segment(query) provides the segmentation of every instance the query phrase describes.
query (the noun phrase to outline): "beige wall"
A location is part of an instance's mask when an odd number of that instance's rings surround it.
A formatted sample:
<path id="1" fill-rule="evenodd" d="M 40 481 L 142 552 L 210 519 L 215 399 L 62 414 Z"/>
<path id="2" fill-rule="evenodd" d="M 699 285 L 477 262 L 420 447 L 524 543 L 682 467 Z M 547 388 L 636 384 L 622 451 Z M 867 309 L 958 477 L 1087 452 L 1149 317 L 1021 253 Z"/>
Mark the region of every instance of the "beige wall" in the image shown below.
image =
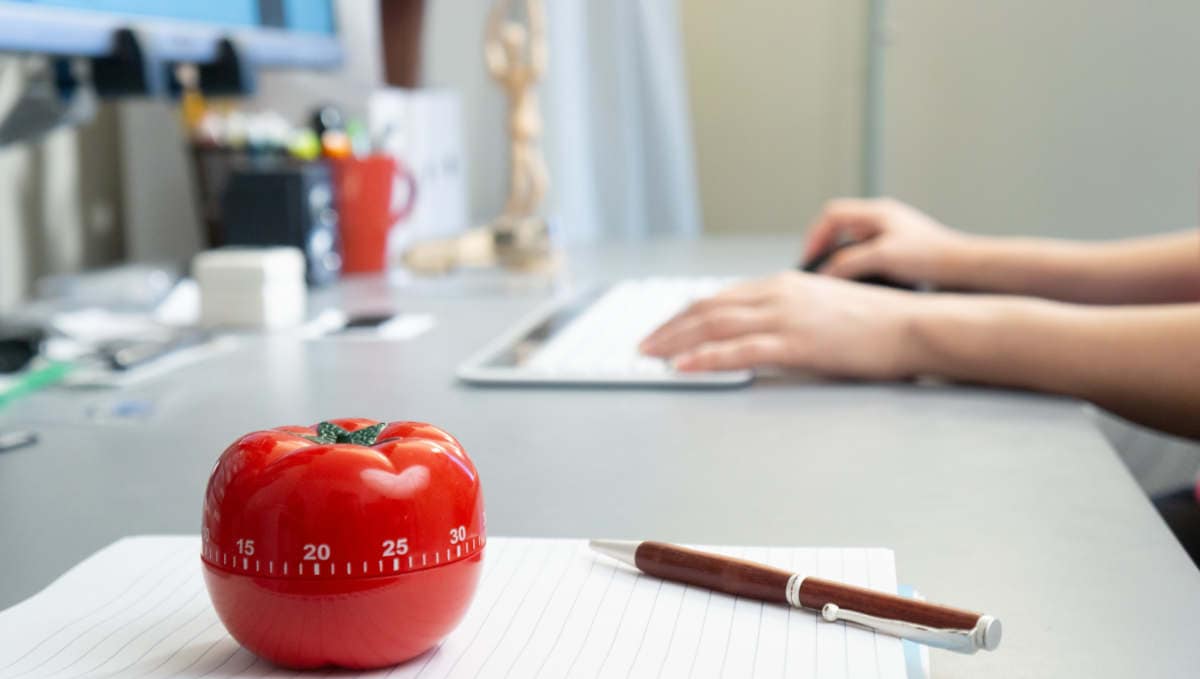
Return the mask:
<path id="1" fill-rule="evenodd" d="M 424 29 L 421 79 L 425 87 L 456 89 L 462 99 L 462 110 L 467 158 L 469 216 L 479 224 L 502 211 L 506 197 L 508 165 L 506 124 L 507 106 L 504 95 L 486 72 L 481 51 L 487 16 L 491 3 L 478 0 L 427 0 Z"/>
<path id="2" fill-rule="evenodd" d="M 863 0 L 747 0 L 738 4 L 714 0 L 683 0 L 681 7 L 704 223 L 707 231 L 799 231 L 827 197 L 860 191 L 861 117 L 865 21 Z"/>
<path id="3" fill-rule="evenodd" d="M 971 230 L 1004 233 L 1043 233 L 1088 238 L 1133 234 L 1195 225 L 1200 189 L 1200 3 L 1190 0 L 1164 2 L 1064 0 L 1010 0 L 998 3 L 962 2 L 958 0 L 890 0 L 892 34 L 887 56 L 884 177 L 886 190 L 929 208 L 948 221 Z"/>
<path id="4" fill-rule="evenodd" d="M 879 169 L 883 192 L 910 201 L 965 230 L 1005 234 L 1041 234 L 1090 239 L 1140 234 L 1195 226 L 1200 206 L 1200 4 L 1191 0 L 1090 2 L 1086 0 L 1010 0 L 996 4 L 950 0 L 885 0 L 887 35 L 884 53 L 882 148 Z M 797 229 L 827 195 L 861 192 L 859 166 L 866 0 L 748 1 L 734 5 L 713 0 L 688 0 L 682 4 L 705 224 L 710 231 Z"/>

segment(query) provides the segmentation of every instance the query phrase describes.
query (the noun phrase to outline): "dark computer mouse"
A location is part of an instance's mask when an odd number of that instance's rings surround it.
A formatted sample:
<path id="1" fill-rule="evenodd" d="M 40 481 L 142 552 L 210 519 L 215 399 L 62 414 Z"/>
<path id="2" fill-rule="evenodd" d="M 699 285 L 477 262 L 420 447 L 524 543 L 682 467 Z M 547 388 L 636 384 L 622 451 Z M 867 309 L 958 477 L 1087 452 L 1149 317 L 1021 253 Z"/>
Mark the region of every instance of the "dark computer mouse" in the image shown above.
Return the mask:
<path id="1" fill-rule="evenodd" d="M 0 325 L 0 374 L 17 372 L 25 368 L 37 354 L 42 342 L 45 338 L 45 334 L 41 329 L 22 326 L 16 327 Z"/>
<path id="2" fill-rule="evenodd" d="M 801 264 L 796 268 L 809 273 L 816 273 L 838 252 L 846 248 L 858 245 L 859 241 L 843 241 L 832 246 L 814 256 L 808 261 Z M 880 276 L 867 276 L 854 280 L 866 284 L 884 286 L 898 289 L 915 290 L 916 286 Z"/>

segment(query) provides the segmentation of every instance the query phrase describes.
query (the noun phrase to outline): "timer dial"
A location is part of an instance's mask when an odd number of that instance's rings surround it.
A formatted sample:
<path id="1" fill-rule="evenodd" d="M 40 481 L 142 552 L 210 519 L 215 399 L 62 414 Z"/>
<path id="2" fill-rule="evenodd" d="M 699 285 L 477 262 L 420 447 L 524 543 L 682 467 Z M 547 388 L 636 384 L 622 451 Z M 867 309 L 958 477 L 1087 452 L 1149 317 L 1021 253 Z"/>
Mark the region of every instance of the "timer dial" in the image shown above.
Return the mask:
<path id="1" fill-rule="evenodd" d="M 485 541 L 483 503 L 477 471 L 457 439 L 435 426 L 416 422 L 383 423 L 358 418 L 333 420 L 310 427 L 291 426 L 250 433 L 224 451 L 210 478 L 204 506 L 202 553 L 206 581 L 218 614 L 235 639 L 254 652 L 287 667 L 305 668 L 333 665 L 362 669 L 394 664 L 424 652 L 443 638 L 465 614 L 479 575 Z"/>

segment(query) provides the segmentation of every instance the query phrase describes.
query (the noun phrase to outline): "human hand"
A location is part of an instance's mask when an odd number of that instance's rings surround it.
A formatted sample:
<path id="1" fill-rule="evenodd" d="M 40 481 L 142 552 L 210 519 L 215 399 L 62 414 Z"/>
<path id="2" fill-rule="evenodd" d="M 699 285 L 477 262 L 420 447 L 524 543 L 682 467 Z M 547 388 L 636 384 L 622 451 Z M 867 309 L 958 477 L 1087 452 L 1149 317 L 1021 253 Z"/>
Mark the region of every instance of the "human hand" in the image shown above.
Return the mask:
<path id="1" fill-rule="evenodd" d="M 714 296 L 696 302 L 647 337 L 640 346 L 644 354 L 671 359 L 679 371 L 735 370 L 764 365 L 779 365 L 807 369 L 823 375 L 867 379 L 896 379 L 910 376 L 914 370 L 909 333 L 910 322 L 923 297 L 913 293 L 870 286 L 798 272 L 785 272 L 771 277 L 736 285 Z"/>
<path id="2" fill-rule="evenodd" d="M 841 278 L 854 279 L 875 276 L 910 284 L 925 282 L 936 284 L 947 284 L 950 270 L 964 258 L 972 243 L 972 237 L 953 230 L 910 206 L 892 199 L 838 199 L 829 202 L 809 229 L 803 260 L 810 261 L 845 238 L 861 242 L 836 252 L 819 272 Z"/>

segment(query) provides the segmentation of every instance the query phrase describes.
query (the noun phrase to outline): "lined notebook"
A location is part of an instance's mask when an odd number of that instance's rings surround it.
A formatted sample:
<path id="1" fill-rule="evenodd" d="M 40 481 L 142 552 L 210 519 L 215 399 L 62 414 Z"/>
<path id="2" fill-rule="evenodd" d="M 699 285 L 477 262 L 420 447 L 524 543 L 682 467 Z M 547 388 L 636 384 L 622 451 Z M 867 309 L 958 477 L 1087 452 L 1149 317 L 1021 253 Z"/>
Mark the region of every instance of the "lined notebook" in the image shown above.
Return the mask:
<path id="1" fill-rule="evenodd" d="M 725 595 L 654 579 L 592 553 L 583 540 L 489 538 L 481 582 L 468 615 L 440 646 L 404 664 L 360 676 L 431 679 L 469 677 L 726 677 L 910 678 L 900 640 L 842 624 L 822 622 L 814 613 Z M 345 671 L 290 672 L 253 656 L 228 636 L 212 609 L 200 574 L 199 539 L 193 536 L 144 536 L 122 539 L 88 558 L 34 597 L 0 613 L 0 678 L 100 677 L 185 677 L 190 678 L 351 676 Z M 883 591 L 897 592 L 893 554 L 886 549 L 705 547 L 715 551 Z"/>

